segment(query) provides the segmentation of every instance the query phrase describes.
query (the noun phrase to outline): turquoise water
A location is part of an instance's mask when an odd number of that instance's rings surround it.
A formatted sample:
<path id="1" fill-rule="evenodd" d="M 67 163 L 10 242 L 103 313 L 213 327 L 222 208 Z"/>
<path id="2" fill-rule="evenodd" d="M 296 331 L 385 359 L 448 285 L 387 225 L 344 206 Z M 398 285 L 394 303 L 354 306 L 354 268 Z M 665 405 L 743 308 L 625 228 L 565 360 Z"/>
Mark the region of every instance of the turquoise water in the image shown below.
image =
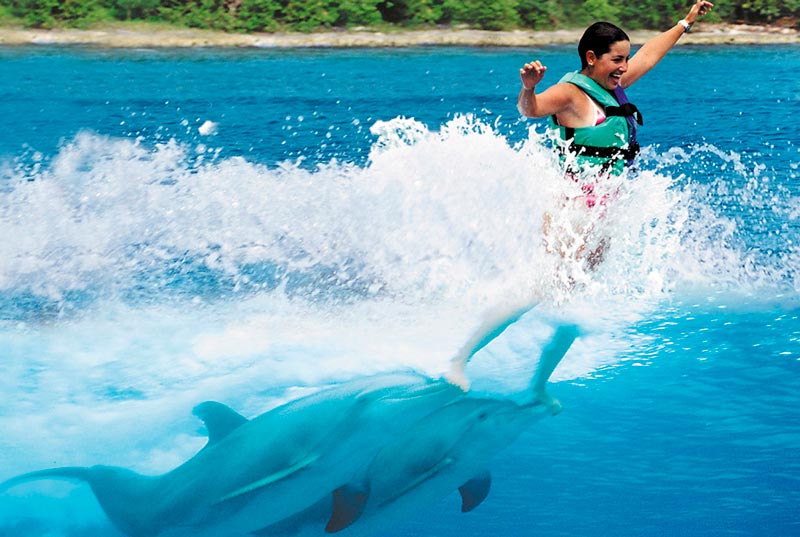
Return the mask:
<path id="1" fill-rule="evenodd" d="M 645 115 L 638 171 L 610 187 L 614 202 L 594 213 L 562 202 L 576 187 L 563 179 L 542 135 L 544 122 L 520 119 L 515 109 L 519 64 L 540 57 L 548 66 L 547 83 L 577 65 L 572 48 L 494 49 L 106 51 L 41 47 L 0 49 L 0 345 L 2 349 L 0 479 L 51 466 L 116 464 L 145 473 L 162 473 L 190 457 L 205 441 L 191 408 L 201 400 L 220 399 L 250 417 L 306 390 L 373 373 L 412 369 L 437 377 L 489 308 L 513 301 L 536 301 L 539 305 L 473 359 L 467 370 L 476 394 L 522 399 L 542 347 L 556 323 L 575 322 L 583 333 L 555 372 L 551 392 L 565 405 L 562 414 L 535 424 L 490 463 L 494 481 L 488 499 L 472 513 L 460 514 L 455 495 L 386 530 L 386 535 L 612 535 L 625 536 L 796 535 L 800 530 L 800 421 L 800 169 L 800 140 L 793 122 L 800 112 L 797 47 L 678 48 L 627 93 Z M 45 481 L 0 496 L 0 535 L 116 535 L 85 486 Z M 541 224 L 545 212 L 553 212 L 560 237 L 610 238 L 605 261 L 593 272 L 581 261 L 546 251 Z"/>

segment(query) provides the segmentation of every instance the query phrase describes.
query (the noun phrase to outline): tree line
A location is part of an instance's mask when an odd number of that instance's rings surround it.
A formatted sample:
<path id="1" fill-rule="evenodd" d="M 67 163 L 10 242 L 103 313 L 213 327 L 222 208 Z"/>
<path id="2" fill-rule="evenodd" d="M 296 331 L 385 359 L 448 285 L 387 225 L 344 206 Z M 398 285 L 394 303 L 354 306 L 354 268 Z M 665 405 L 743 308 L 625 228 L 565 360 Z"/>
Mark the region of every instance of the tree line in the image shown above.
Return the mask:
<path id="1" fill-rule="evenodd" d="M 311 31 L 336 28 L 368 27 L 381 28 L 418 28 L 459 25 L 489 30 L 524 28 L 543 30 L 584 26 L 596 20 L 605 20 L 616 23 L 627 29 L 659 29 L 670 26 L 685 15 L 693 2 L 686 0 L 632 0 L 625 2 L 610 0 L 0 0 L 0 20 L 19 22 L 28 27 L 39 28 L 74 27 L 83 28 L 109 21 L 139 21 L 160 22 L 195 28 L 240 32 Z M 736 0 L 731 2 L 719 1 L 706 20 L 710 22 L 735 22 L 799 26 L 800 0 Z"/>

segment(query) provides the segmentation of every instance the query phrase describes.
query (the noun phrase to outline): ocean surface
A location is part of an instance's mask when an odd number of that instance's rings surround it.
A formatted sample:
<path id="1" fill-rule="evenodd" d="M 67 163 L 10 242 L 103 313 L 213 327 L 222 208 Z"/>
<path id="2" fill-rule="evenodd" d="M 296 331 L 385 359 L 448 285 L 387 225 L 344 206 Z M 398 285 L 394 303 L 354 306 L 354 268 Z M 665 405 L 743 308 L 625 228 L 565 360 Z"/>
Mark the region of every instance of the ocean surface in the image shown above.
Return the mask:
<path id="1" fill-rule="evenodd" d="M 545 121 L 518 117 L 519 66 L 539 58 L 549 67 L 543 85 L 580 66 L 573 46 L 524 49 L 425 48 L 376 50 L 104 50 L 40 46 L 0 49 L 0 477 L 58 466 L 119 465 L 148 475 L 165 472 L 189 458 L 205 444 L 205 430 L 190 411 L 201 400 L 223 401 L 250 418 L 301 394 L 368 375 L 412 370 L 438 378 L 487 312 L 507 304 L 535 302 L 536 306 L 472 359 L 467 369 L 474 395 L 525 402 L 539 354 L 558 324 L 576 324 L 581 334 L 554 373 L 549 391 L 563 403 L 563 412 L 533 424 L 487 464 L 493 475 L 490 496 L 471 513 L 460 514 L 457 493 L 425 506 L 377 534 L 389 536 L 800 536 L 800 134 L 800 56 L 795 46 L 678 47 L 627 93 L 645 115 L 637 170 L 608 184 L 608 201 L 590 210 L 575 200 L 577 185 L 564 179 L 545 138 Z M 0 493 L 0 536 L 118 536 L 85 484 L 42 480 Z M 590 270 L 585 255 L 603 240 L 607 246 L 602 262 Z M 546 212 L 554 221 L 548 234 L 542 230 Z"/>

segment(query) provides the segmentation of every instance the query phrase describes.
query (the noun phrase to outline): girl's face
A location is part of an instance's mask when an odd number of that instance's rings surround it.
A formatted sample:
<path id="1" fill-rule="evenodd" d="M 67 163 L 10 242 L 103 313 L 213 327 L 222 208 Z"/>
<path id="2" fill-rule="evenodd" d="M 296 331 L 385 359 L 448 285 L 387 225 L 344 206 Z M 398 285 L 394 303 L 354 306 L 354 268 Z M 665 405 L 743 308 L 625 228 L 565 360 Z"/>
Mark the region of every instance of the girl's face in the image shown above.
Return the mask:
<path id="1" fill-rule="evenodd" d="M 631 45 L 629 41 L 622 40 L 612 43 L 608 52 L 600 56 L 596 56 L 593 51 L 587 52 L 587 56 L 588 66 L 585 73 L 605 89 L 612 91 L 618 86 L 622 75 L 627 71 Z"/>

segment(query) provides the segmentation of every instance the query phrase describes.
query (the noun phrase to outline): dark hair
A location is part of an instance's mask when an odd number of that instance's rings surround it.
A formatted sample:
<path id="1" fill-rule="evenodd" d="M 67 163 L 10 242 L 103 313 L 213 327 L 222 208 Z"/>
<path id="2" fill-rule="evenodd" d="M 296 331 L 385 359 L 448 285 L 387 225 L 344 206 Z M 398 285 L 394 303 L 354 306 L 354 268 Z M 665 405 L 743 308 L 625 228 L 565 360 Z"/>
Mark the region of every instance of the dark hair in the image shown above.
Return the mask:
<path id="1" fill-rule="evenodd" d="M 587 67 L 586 53 L 591 50 L 599 57 L 610 51 L 611 44 L 621 41 L 630 41 L 628 35 L 621 29 L 613 24 L 606 22 L 596 22 L 588 27 L 581 38 L 578 47 L 578 51 L 581 58 L 581 68 L 584 69 Z"/>

